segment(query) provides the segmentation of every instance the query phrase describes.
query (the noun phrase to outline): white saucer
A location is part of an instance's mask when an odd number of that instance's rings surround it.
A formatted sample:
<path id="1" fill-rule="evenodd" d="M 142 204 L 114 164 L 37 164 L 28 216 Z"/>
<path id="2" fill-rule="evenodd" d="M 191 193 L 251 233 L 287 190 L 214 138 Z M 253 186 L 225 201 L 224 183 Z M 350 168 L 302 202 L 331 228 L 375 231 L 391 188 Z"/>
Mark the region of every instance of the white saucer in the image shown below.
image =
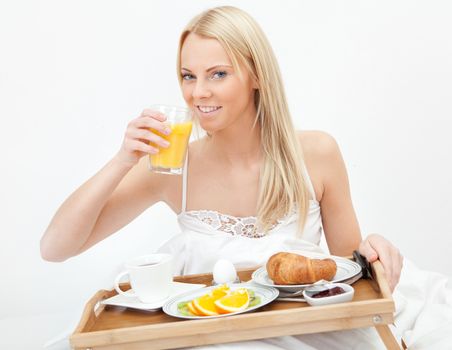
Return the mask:
<path id="1" fill-rule="evenodd" d="M 151 303 L 143 303 L 136 297 L 127 297 L 123 295 L 119 294 L 107 299 L 101 301 L 101 304 L 108 305 L 118 306 L 142 310 L 151 311 L 155 311 L 160 309 L 169 299 L 173 298 L 179 294 L 200 289 L 206 286 L 205 284 L 198 284 L 177 282 L 173 282 L 172 290 L 170 294 L 167 298 Z M 131 289 L 125 292 L 130 293 Z"/>

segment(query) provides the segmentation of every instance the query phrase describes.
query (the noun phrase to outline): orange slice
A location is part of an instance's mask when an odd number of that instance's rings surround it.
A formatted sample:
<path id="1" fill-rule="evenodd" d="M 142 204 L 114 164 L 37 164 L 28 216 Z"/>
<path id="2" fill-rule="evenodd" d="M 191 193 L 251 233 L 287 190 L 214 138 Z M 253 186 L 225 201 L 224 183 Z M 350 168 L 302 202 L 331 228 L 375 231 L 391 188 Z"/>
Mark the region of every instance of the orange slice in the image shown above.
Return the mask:
<path id="1" fill-rule="evenodd" d="M 187 305 L 190 311 L 194 314 L 198 316 L 209 316 L 218 315 L 218 311 L 214 304 L 216 300 L 218 300 L 222 298 L 230 293 L 230 289 L 227 284 L 223 284 L 198 298 L 194 299 L 190 302 Z"/>
<path id="2" fill-rule="evenodd" d="M 248 292 L 246 288 L 240 288 L 236 290 L 213 302 L 219 314 L 220 313 L 222 314 L 235 312 L 243 310 L 247 308 L 249 304 L 250 298 Z"/>
<path id="3" fill-rule="evenodd" d="M 187 305 L 188 308 L 191 313 L 197 316 L 202 316 L 198 311 L 194 305 L 193 306 L 193 301 L 190 301 Z"/>
<path id="4" fill-rule="evenodd" d="M 218 315 L 218 313 L 215 306 L 213 297 L 208 294 L 207 294 L 193 300 L 192 302 L 194 307 L 195 307 L 199 314 L 203 316 L 209 316 Z"/>
<path id="5" fill-rule="evenodd" d="M 223 297 L 229 293 L 230 291 L 230 289 L 228 285 L 227 284 L 223 284 L 216 288 L 211 291 L 210 294 L 213 297 L 214 301 L 219 299 Z"/>

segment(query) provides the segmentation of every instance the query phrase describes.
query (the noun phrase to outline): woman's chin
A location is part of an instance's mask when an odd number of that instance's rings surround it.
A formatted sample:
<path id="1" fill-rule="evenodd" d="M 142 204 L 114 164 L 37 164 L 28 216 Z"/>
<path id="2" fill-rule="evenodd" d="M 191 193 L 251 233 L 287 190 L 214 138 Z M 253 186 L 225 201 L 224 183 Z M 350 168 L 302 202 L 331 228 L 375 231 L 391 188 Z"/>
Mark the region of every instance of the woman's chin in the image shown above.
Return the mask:
<path id="1" fill-rule="evenodd" d="M 199 119 L 199 126 L 206 132 L 210 134 L 218 130 L 218 126 L 217 128 L 212 121 L 206 121 L 201 119 L 200 121 Z"/>

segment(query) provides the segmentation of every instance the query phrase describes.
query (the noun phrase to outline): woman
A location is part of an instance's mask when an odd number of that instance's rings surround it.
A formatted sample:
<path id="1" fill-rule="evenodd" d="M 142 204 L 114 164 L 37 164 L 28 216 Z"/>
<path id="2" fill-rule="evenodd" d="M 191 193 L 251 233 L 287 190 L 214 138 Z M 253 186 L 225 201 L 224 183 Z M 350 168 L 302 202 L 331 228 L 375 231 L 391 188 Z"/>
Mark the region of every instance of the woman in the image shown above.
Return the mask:
<path id="1" fill-rule="evenodd" d="M 298 224 L 299 232 L 309 221 L 309 212 L 322 213 L 321 218 L 330 253 L 337 255 L 348 255 L 359 246 L 360 251 L 370 262 L 380 257 L 392 290 L 397 283 L 402 265 L 402 259 L 397 249 L 381 236 L 371 235 L 362 242 L 359 228 L 352 205 L 346 171 L 337 145 L 334 139 L 326 133 L 314 131 L 294 132 L 277 63 L 263 32 L 249 15 L 233 7 L 220 7 L 206 12 L 193 19 L 181 36 L 178 61 L 178 70 L 183 96 L 188 106 L 193 109 L 201 126 L 209 135 L 189 145 L 188 209 L 213 209 L 219 213 L 231 214 L 231 223 L 242 217 L 257 216 L 262 226 L 256 235 L 265 234 L 277 220 L 296 210 L 299 217 Z M 43 259 L 54 261 L 61 261 L 78 254 L 117 231 L 154 203 L 164 200 L 175 213 L 185 212 L 181 207 L 182 187 L 181 178 L 148 172 L 145 155 L 158 153 L 158 147 L 168 147 L 167 142 L 149 129 L 165 133 L 164 116 L 149 110 L 144 110 L 140 117 L 131 121 L 127 128 L 122 147 L 114 158 L 102 169 L 69 197 L 58 210 L 40 242 Z M 254 232 L 255 222 L 247 228 Z"/>
<path id="2" fill-rule="evenodd" d="M 193 19 L 182 34 L 178 54 L 178 72 L 182 93 L 188 107 L 194 110 L 196 119 L 208 135 L 189 144 L 188 159 L 182 178 L 148 172 L 146 155 L 157 153 L 161 147 L 169 146 L 155 131 L 166 133 L 164 116 L 148 109 L 128 124 L 121 149 L 101 170 L 78 189 L 65 201 L 54 216 L 41 241 L 41 254 L 45 260 L 60 261 L 81 253 L 118 230 L 155 203 L 163 200 L 177 215 L 183 232 L 166 243 L 160 250 L 172 252 L 179 259 L 176 273 L 195 273 L 210 271 L 218 258 L 225 257 L 240 267 L 261 265 L 274 252 L 286 249 L 316 250 L 323 230 L 331 255 L 349 255 L 357 248 L 370 261 L 381 259 L 391 289 L 395 289 L 402 267 L 402 258 L 398 250 L 382 236 L 372 234 L 363 241 L 351 201 L 347 174 L 337 143 L 330 135 L 317 131 L 296 132 L 292 124 L 277 62 L 264 34 L 252 18 L 241 10 L 231 7 L 220 7 L 206 11 Z"/>

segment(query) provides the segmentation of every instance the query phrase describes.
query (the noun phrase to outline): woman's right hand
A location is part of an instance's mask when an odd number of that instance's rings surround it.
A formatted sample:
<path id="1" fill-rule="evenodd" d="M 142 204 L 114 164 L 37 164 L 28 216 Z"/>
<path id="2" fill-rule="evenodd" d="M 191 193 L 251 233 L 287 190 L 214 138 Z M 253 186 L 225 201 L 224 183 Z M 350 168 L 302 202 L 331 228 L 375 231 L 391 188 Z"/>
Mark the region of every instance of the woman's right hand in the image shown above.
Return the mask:
<path id="1" fill-rule="evenodd" d="M 157 134 L 168 135 L 169 127 L 164 124 L 166 117 L 160 113 L 147 109 L 142 112 L 140 116 L 129 123 L 119 152 L 107 164 L 66 199 L 57 211 L 41 239 L 41 254 L 44 259 L 50 261 L 63 261 L 72 256 L 79 254 L 123 227 L 147 208 L 160 200 L 159 185 L 158 181 L 150 186 L 146 185 L 146 191 L 143 191 L 143 184 L 149 181 L 149 174 L 138 169 L 134 172 L 132 169 L 144 155 L 158 153 L 158 148 L 167 147 L 167 141 Z"/>
<path id="2" fill-rule="evenodd" d="M 163 123 L 167 120 L 166 116 L 161 113 L 148 109 L 144 109 L 140 116 L 129 123 L 127 127 L 122 145 L 116 156 L 118 160 L 129 166 L 133 166 L 138 163 L 139 159 L 145 155 L 150 154 L 157 154 L 159 151 L 158 147 L 169 148 L 169 142 L 157 134 L 156 131 L 168 136 L 171 132 L 171 129 Z"/>

